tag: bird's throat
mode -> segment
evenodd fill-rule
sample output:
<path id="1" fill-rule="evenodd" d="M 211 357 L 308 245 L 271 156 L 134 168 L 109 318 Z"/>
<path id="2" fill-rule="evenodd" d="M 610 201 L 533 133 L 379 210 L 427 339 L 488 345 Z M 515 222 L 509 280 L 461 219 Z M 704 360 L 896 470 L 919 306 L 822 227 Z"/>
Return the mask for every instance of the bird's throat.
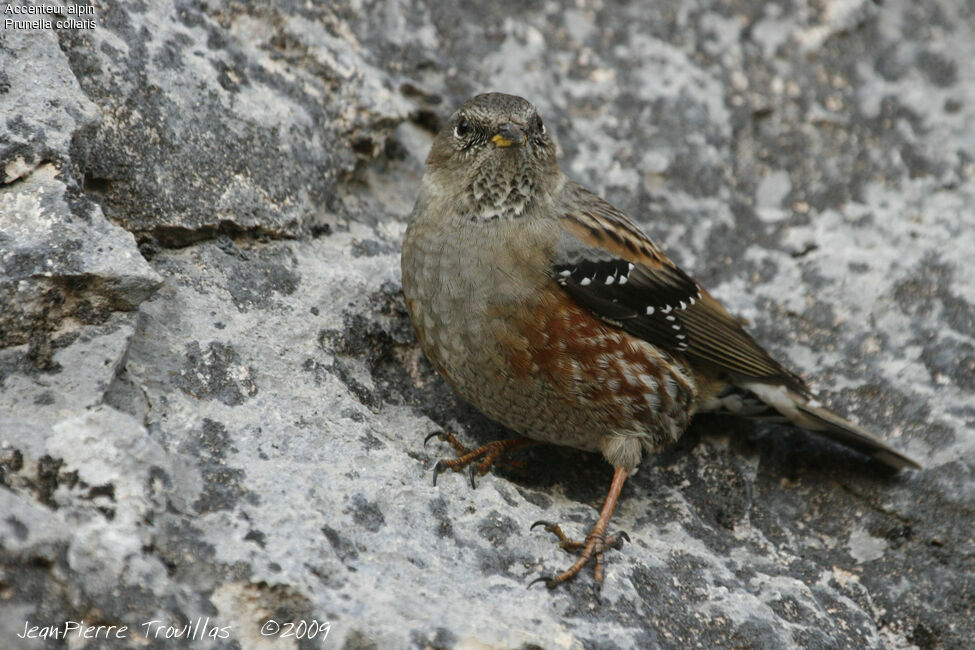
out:
<path id="1" fill-rule="evenodd" d="M 504 173 L 494 170 L 477 175 L 467 188 L 466 198 L 469 203 L 472 218 L 478 220 L 513 219 L 524 216 L 529 210 L 536 199 L 538 186 L 536 176 L 530 167 L 514 170 L 508 170 Z"/>

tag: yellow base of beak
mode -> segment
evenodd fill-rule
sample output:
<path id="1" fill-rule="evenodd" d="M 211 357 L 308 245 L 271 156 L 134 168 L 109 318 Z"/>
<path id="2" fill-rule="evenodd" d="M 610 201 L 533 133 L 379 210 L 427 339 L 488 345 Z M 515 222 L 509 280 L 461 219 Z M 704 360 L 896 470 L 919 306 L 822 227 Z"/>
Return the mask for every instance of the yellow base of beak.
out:
<path id="1" fill-rule="evenodd" d="M 507 147 L 512 145 L 513 141 L 505 138 L 499 134 L 495 134 L 491 139 L 491 143 L 492 142 L 498 147 Z"/>

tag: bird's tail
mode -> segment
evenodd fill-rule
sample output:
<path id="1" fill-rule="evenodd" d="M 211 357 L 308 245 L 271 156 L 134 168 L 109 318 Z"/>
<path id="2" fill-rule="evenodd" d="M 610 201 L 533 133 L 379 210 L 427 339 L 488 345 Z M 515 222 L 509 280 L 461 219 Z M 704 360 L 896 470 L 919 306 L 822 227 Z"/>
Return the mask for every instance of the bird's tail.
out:
<path id="1" fill-rule="evenodd" d="M 803 429 L 817 433 L 860 452 L 898 470 L 906 468 L 921 469 L 920 464 L 888 445 L 877 436 L 831 411 L 816 402 L 785 386 L 743 381 L 701 405 L 701 411 L 722 412 L 755 419 L 792 424 Z"/>

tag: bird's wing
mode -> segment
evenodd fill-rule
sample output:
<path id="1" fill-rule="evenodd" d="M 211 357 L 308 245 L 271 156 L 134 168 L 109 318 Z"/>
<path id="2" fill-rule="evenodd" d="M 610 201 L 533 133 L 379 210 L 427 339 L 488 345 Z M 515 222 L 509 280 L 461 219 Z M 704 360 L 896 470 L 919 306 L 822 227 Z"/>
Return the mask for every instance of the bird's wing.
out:
<path id="1" fill-rule="evenodd" d="M 552 277 L 576 302 L 603 320 L 664 349 L 716 367 L 739 379 L 784 385 L 803 395 L 810 394 L 803 380 L 772 358 L 710 294 L 661 252 L 640 228 L 622 212 L 579 185 L 573 184 L 567 188 L 568 196 L 561 216 L 562 236 L 552 264 Z"/>

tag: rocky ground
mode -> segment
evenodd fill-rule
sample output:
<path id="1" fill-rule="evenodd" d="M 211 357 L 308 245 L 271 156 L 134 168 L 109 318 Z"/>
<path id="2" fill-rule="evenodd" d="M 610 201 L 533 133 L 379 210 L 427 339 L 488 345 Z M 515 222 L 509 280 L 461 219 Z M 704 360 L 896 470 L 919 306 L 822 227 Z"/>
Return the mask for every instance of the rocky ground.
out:
<path id="1" fill-rule="evenodd" d="M 228 637 L 187 643 L 198 648 L 318 647 L 323 642 L 260 635 L 265 620 L 329 622 L 326 648 L 969 647 L 975 632 L 975 270 L 975 6 L 953 1 L 683 2 L 498 2 L 462 9 L 431 1 L 264 2 L 98 2 L 95 29 L 3 30 L 0 43 L 0 647 L 174 647 L 164 628 L 207 620 Z M 398 250 L 432 134 L 463 98 L 487 89 L 518 93 L 534 101 L 561 143 L 563 169 L 625 209 L 831 403 L 921 461 L 925 470 L 895 475 L 803 433 L 723 419 L 698 420 L 675 451 L 647 461 L 625 488 L 615 522 L 634 542 L 611 555 L 601 601 L 593 598 L 589 574 L 557 592 L 524 588 L 531 579 L 571 561 L 531 522 L 557 519 L 578 534 L 593 522 L 612 473 L 600 457 L 547 447 L 522 454 L 530 471 L 485 475 L 474 489 L 453 473 L 431 486 L 432 464 L 449 449 L 422 439 L 447 429 L 472 444 L 506 435 L 457 399 L 421 356 L 403 308 Z M 20 640 L 26 625 L 52 626 L 71 620 L 129 627 L 127 638 L 110 642 Z"/>

